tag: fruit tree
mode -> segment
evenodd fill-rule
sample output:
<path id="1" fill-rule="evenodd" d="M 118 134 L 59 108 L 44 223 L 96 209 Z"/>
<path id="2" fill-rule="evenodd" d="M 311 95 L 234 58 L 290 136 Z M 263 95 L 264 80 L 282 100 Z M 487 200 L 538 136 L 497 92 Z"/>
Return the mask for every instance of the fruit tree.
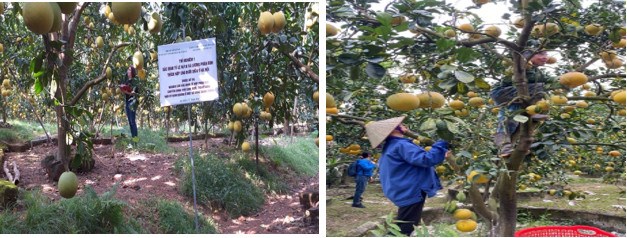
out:
<path id="1" fill-rule="evenodd" d="M 624 175 L 625 121 L 625 76 L 624 65 L 625 47 L 624 4 L 608 1 L 591 2 L 583 1 L 524 0 L 518 1 L 476 1 L 455 5 L 445 1 L 429 0 L 423 1 L 399 0 L 380 2 L 359 2 L 329 1 L 327 7 L 327 134 L 333 138 L 327 145 L 327 181 L 331 185 L 342 180 L 341 164 L 362 150 L 346 150 L 354 144 L 369 149 L 369 144 L 362 127 L 370 121 L 406 115 L 404 123 L 412 129 L 408 136 L 416 138 L 413 142 L 427 148 L 437 139 L 445 139 L 452 143 L 455 156 L 436 169 L 444 183 L 467 192 L 472 208 L 490 236 L 513 236 L 516 227 L 517 209 L 516 191 L 532 186 L 569 199 L 584 196 L 581 192 L 568 190 L 565 174 L 579 170 L 603 175 L 609 183 Z M 496 132 L 497 115 L 501 109 L 508 119 L 521 123 L 512 137 L 513 151 L 509 157 L 499 158 L 492 136 Z M 530 67 L 527 57 L 545 50 L 550 57 L 540 70 L 551 78 L 540 95 L 531 95 L 527 86 L 526 72 Z M 511 79 L 516 90 L 514 100 L 497 106 L 490 98 L 490 90 L 503 79 Z M 477 224 L 463 219 L 457 225 L 465 231 L 474 230 Z M 550 117 L 543 122 L 530 119 L 534 114 L 545 114 Z M 509 103 L 522 103 L 520 110 L 507 110 Z M 488 18 L 495 12 L 502 12 L 499 18 Z M 371 151 L 378 159 L 380 147 Z M 545 98 L 537 102 L 531 99 L 538 96 Z"/>
<path id="2" fill-rule="evenodd" d="M 283 123 L 286 128 L 298 123 L 315 124 L 315 104 L 311 98 L 318 81 L 318 9 L 315 3 L 162 3 L 0 3 L 0 32 L 0 77 L 4 80 L 1 97 L 3 121 L 8 118 L 23 119 L 33 115 L 41 121 L 56 121 L 58 150 L 56 158 L 68 169 L 90 169 L 93 165 L 90 140 L 98 135 L 103 126 L 112 124 L 119 119 L 125 122 L 123 96 L 118 86 L 125 79 L 126 69 L 132 65 L 138 69 L 139 85 L 139 109 L 137 113 L 139 127 L 160 128 L 164 125 L 177 127 L 187 121 L 187 114 L 183 107 L 160 107 L 158 73 L 158 45 L 215 37 L 217 41 L 218 74 L 220 98 L 216 101 L 194 104 L 192 122 L 196 128 L 204 124 L 205 128 L 226 128 L 229 120 L 239 121 L 238 148 L 250 134 L 249 129 L 261 118 L 270 122 L 259 122 L 270 129 L 278 122 Z M 246 113 L 237 115 L 232 109 L 235 103 L 246 103 Z M 275 98 L 271 104 L 263 97 L 268 93 Z M 72 154 L 70 144 L 76 144 L 76 151 Z M 272 13 L 270 18 L 264 17 L 266 12 Z"/>

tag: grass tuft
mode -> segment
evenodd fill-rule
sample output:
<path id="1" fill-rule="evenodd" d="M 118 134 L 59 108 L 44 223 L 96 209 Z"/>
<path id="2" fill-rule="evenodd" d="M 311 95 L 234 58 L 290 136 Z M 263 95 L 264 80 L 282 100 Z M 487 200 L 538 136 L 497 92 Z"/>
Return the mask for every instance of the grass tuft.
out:
<path id="1" fill-rule="evenodd" d="M 312 176 L 318 173 L 318 148 L 315 144 L 312 138 L 297 137 L 293 138 L 284 137 L 276 140 L 276 145 L 270 146 L 265 146 L 261 147 L 261 151 L 267 158 L 281 165 L 286 165 L 294 169 L 297 173 Z"/>
<path id="2" fill-rule="evenodd" d="M 122 202 L 112 198 L 115 192 L 115 188 L 99 197 L 94 190 L 87 186 L 84 195 L 55 202 L 51 202 L 39 192 L 24 192 L 23 201 L 26 213 L 24 218 L 14 216 L 8 211 L 3 212 L 0 216 L 0 233 L 34 233 L 39 234 L 44 233 L 65 234 L 88 233 L 134 233 L 143 232 L 136 221 L 124 217 L 123 209 L 126 205 Z"/>
<path id="3" fill-rule="evenodd" d="M 265 190 L 270 193 L 285 194 L 289 192 L 289 188 L 287 183 L 276 174 L 274 174 L 268 171 L 264 164 L 257 165 L 255 161 L 243 156 L 243 154 L 239 154 L 235 156 L 236 161 L 237 165 L 239 165 L 241 169 L 245 171 L 254 183 L 259 187 L 261 187 Z"/>
<path id="4" fill-rule="evenodd" d="M 41 136 L 45 136 L 44 131 L 39 123 L 34 121 L 28 121 L 8 120 L 7 122 L 13 126 L 10 128 L 0 128 L 0 141 L 3 141 L 11 143 L 21 143 L 26 142 Z M 47 131 L 50 134 L 56 133 L 56 124 L 44 123 Z"/>
<path id="5" fill-rule="evenodd" d="M 190 234 L 197 233 L 195 228 L 194 215 L 193 213 L 188 213 L 183 206 L 177 202 L 164 200 L 160 200 L 156 203 L 159 217 L 159 227 L 164 233 L 173 234 Z M 199 213 L 199 226 L 200 228 L 198 233 L 203 234 L 213 234 L 217 233 L 215 226 L 212 220 Z"/>
<path id="6" fill-rule="evenodd" d="M 207 204 L 217 204 L 226 210 L 230 216 L 235 217 L 241 215 L 250 215 L 257 211 L 263 206 L 265 199 L 263 191 L 252 182 L 250 178 L 246 177 L 238 167 L 233 164 L 227 163 L 220 159 L 213 156 L 197 157 L 194 158 L 195 166 L 196 186 L 197 198 L 199 202 Z M 192 188 L 191 169 L 188 158 L 184 156 L 180 158 L 178 164 L 182 164 L 183 177 L 182 186 L 182 193 L 192 198 L 193 192 Z"/>

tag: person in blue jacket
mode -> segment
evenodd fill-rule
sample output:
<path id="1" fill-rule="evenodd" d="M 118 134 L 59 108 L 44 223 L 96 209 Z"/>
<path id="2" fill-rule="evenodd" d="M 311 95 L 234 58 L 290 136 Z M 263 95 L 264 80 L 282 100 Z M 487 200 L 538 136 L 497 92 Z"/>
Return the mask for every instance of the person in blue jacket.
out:
<path id="1" fill-rule="evenodd" d="M 353 197 L 353 202 L 352 207 L 365 208 L 365 207 L 361 202 L 361 197 L 365 190 L 368 181 L 372 181 L 373 172 L 376 166 L 370 159 L 369 153 L 366 152 L 365 151 L 357 161 L 357 173 L 355 177 L 356 185 L 355 193 Z"/>
<path id="2" fill-rule="evenodd" d="M 450 156 L 449 143 L 445 141 L 440 140 L 433 144 L 430 151 L 427 151 L 423 148 L 413 143 L 411 139 L 404 138 L 404 133 L 408 130 L 404 125 L 400 124 L 393 130 L 385 140 L 383 147 L 382 155 L 379 161 L 379 172 L 382 188 L 385 196 L 395 204 L 398 208 L 397 220 L 402 221 L 396 224 L 400 227 L 402 233 L 409 236 L 414 231 L 414 226 L 420 223 L 421 215 L 426 198 L 435 196 L 438 190 L 442 189 L 438 176 L 435 171 L 434 166 L 442 163 L 445 158 Z"/>

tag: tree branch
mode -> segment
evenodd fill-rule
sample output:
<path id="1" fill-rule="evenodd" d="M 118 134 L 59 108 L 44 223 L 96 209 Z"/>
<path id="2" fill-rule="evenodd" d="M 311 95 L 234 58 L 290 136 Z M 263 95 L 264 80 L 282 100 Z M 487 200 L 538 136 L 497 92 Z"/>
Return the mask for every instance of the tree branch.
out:
<path id="1" fill-rule="evenodd" d="M 531 20 L 531 15 L 529 14 L 524 14 L 524 19 L 525 23 L 523 27 L 520 35 L 516 44 L 516 45 L 521 48 L 517 48 L 517 51 L 521 51 L 526 46 L 530 36 L 532 28 L 534 27 L 535 22 Z"/>
<path id="2" fill-rule="evenodd" d="M 474 211 L 482 217 L 489 221 L 493 221 L 496 214 L 495 214 L 489 210 L 486 206 L 484 202 L 484 200 L 480 192 L 477 187 L 477 185 L 473 183 L 469 189 L 468 191 L 471 199 L 470 199 L 474 209 Z M 459 191 L 462 192 L 464 191 Z"/>
<path id="3" fill-rule="evenodd" d="M 501 38 L 495 38 L 490 36 L 490 37 L 483 38 L 476 40 L 453 40 L 455 41 L 457 45 L 462 45 L 468 47 L 470 47 L 486 43 L 495 42 L 503 45 L 511 49 L 517 50 L 518 48 L 516 44 L 514 43 Z M 415 29 L 421 32 L 425 33 L 442 38 L 449 38 L 439 33 L 438 33 L 422 27 L 416 26 Z M 472 34 L 476 34 L 487 35 L 483 33 L 477 32 L 471 32 Z M 459 31 L 459 28 L 455 28 L 458 29 Z"/>
<path id="4" fill-rule="evenodd" d="M 582 71 L 598 60 L 600 58 L 592 58 L 591 60 L 582 65 L 575 69 L 575 71 L 580 72 Z"/>
<path id="5" fill-rule="evenodd" d="M 588 81 L 593 81 L 599 79 L 614 77 L 618 77 L 625 78 L 626 76 L 626 74 L 624 73 L 614 73 L 612 74 L 606 74 L 593 76 L 588 78 Z"/>
<path id="6" fill-rule="evenodd" d="M 621 145 L 614 144 L 602 143 L 597 143 L 591 142 L 593 143 L 564 143 L 562 144 L 579 145 L 583 146 L 592 145 L 597 145 L 613 147 L 620 148 L 625 148 Z"/>
<path id="7" fill-rule="evenodd" d="M 359 125 L 363 127 L 365 127 L 365 123 L 363 121 L 355 120 L 348 120 L 341 118 L 335 118 L 339 121 L 344 124 L 350 124 Z"/>
<path id="8" fill-rule="evenodd" d="M 62 35 L 68 37 L 67 39 L 63 39 L 67 42 L 66 49 L 73 49 L 74 47 L 76 34 L 75 33 L 80 22 L 81 23 L 82 22 L 80 18 L 82 13 L 90 3 L 89 2 L 85 2 L 77 9 L 79 10 L 75 10 L 70 21 L 69 21 L 68 25 L 64 25 Z M 66 63 L 65 61 L 64 64 Z"/>
<path id="9" fill-rule="evenodd" d="M 613 100 L 605 97 L 591 97 L 573 96 L 571 97 L 567 97 L 568 100 L 581 100 L 598 101 L 609 101 Z"/>
<path id="10" fill-rule="evenodd" d="M 289 58 L 293 63 L 297 65 L 300 71 L 306 74 L 312 79 L 317 82 L 319 82 L 319 76 L 314 72 L 313 72 L 309 66 L 305 65 L 299 60 L 294 56 L 289 53 L 282 50 L 280 50 L 280 52 Z"/>
<path id="11" fill-rule="evenodd" d="M 117 50 L 120 48 L 127 46 L 131 44 L 131 43 L 126 42 L 128 43 L 122 43 L 114 47 L 112 51 L 110 53 L 102 68 L 101 73 L 97 78 L 91 80 L 84 85 L 72 99 L 68 106 L 72 106 L 76 104 L 78 101 L 88 89 L 106 79 L 106 69 L 107 67 L 110 63 L 111 59 Z"/>

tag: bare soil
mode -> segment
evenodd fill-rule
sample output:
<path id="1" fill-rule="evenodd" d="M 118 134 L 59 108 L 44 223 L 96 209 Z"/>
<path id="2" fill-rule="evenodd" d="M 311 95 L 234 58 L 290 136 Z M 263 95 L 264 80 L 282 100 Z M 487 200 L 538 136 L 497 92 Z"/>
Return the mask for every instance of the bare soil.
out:
<path id="1" fill-rule="evenodd" d="M 189 142 L 169 143 L 177 151 L 173 154 L 155 154 L 135 152 L 128 152 L 116 150 L 113 145 L 94 145 L 94 157 L 96 164 L 93 170 L 87 173 L 77 174 L 79 179 L 79 190 L 76 195 L 81 195 L 85 186 L 89 185 L 99 194 L 109 190 L 117 182 L 121 182 L 115 197 L 125 202 L 134 210 L 152 209 L 145 207 L 147 203 L 141 202 L 154 198 L 159 198 L 178 201 L 191 210 L 193 200 L 179 193 L 179 176 L 172 167 L 179 156 L 186 156 L 189 152 Z M 203 206 L 198 206 L 201 213 L 211 215 L 220 233 L 231 234 L 235 233 L 256 234 L 280 233 L 293 234 L 319 234 L 318 222 L 305 217 L 305 213 L 300 204 L 298 194 L 305 191 L 318 191 L 318 176 L 308 178 L 295 179 L 289 180 L 290 192 L 286 195 L 267 195 L 266 202 L 262 209 L 259 213 L 249 216 L 230 219 L 225 211 L 213 210 Z M 44 144 L 22 153 L 5 153 L 6 160 L 16 162 L 21 173 L 19 187 L 27 189 L 38 189 L 52 200 L 57 200 L 61 199 L 56 188 L 56 183 L 49 181 L 40 163 L 44 156 L 52 153 L 57 146 Z M 226 146 L 222 142 L 223 138 L 209 139 L 207 147 L 220 152 Z M 204 141 L 194 141 L 193 148 L 205 146 Z"/>

